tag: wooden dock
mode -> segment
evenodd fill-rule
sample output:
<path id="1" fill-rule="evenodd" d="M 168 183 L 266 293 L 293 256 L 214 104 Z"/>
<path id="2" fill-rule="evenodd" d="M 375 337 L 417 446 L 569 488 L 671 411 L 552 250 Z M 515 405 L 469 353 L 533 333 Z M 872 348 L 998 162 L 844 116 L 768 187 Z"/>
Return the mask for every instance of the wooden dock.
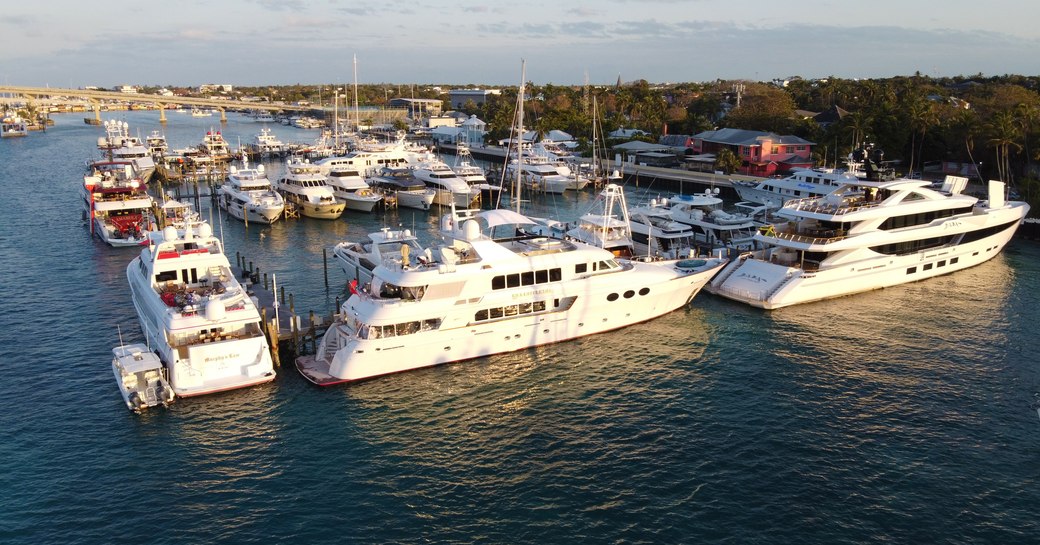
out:
<path id="1" fill-rule="evenodd" d="M 286 294 L 285 285 L 275 287 L 271 279 L 250 261 L 236 253 L 236 263 L 231 267 L 251 297 L 255 299 L 276 366 L 280 365 L 283 356 L 292 362 L 299 355 L 315 352 L 318 341 L 330 324 L 334 323 L 335 315 L 321 316 L 309 311 L 306 316 L 296 312 L 292 293 Z M 340 305 L 337 297 L 336 306 L 337 312 Z"/>

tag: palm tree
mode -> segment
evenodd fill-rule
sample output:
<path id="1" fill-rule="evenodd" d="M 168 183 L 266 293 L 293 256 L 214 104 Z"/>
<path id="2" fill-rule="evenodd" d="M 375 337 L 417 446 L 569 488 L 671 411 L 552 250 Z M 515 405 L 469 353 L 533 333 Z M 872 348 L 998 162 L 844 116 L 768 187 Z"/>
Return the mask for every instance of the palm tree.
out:
<path id="1" fill-rule="evenodd" d="M 933 103 L 922 97 L 918 97 L 908 105 L 906 110 L 912 135 L 911 152 L 908 172 L 913 173 L 918 150 L 917 135 L 921 134 L 920 146 L 923 147 L 924 138 L 928 129 L 936 124 L 937 120 Z"/>
<path id="2" fill-rule="evenodd" d="M 1022 132 L 1020 126 L 1013 113 L 1009 111 L 1004 111 L 996 114 L 990 123 L 986 125 L 988 136 L 987 145 L 995 150 L 997 161 L 998 178 L 1002 181 L 1007 182 L 1011 179 L 1010 164 L 1010 151 L 1013 147 L 1017 150 L 1022 150 L 1022 145 L 1018 143 Z"/>
<path id="3" fill-rule="evenodd" d="M 867 129 L 872 123 L 872 119 L 863 112 L 859 111 L 853 112 L 841 119 L 845 131 L 851 133 L 853 138 L 853 148 L 858 147 L 865 137 Z"/>

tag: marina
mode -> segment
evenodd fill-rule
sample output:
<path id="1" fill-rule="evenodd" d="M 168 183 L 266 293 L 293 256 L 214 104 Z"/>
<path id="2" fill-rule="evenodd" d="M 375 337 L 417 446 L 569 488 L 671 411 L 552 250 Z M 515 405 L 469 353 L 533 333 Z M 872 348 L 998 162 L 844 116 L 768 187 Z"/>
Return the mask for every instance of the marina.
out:
<path id="1" fill-rule="evenodd" d="M 7 206 L 0 208 L 5 296 L 0 328 L 7 363 L 0 387 L 11 409 L 0 412 L 8 492 L 2 501 L 5 542 L 154 540 L 156 525 L 140 523 L 163 511 L 162 528 L 178 531 L 177 541 L 396 542 L 420 535 L 444 542 L 589 541 L 680 543 L 695 540 L 805 542 L 926 541 L 951 534 L 966 542 L 1027 542 L 1035 529 L 1037 412 L 1034 404 L 1040 381 L 1036 364 L 1040 245 L 1019 237 L 983 263 L 954 273 L 833 300 L 766 311 L 703 292 L 688 306 L 617 330 L 336 387 L 317 388 L 285 360 L 268 382 L 181 400 L 134 414 L 113 382 L 113 347 L 146 341 L 135 310 L 126 271 L 143 247 L 114 248 L 95 238 L 82 218 L 83 158 L 93 155 L 103 128 L 60 114 L 48 131 L 0 141 L 0 177 L 21 182 L 6 185 Z M 298 315 L 331 316 L 350 296 L 350 274 L 321 256 L 344 241 L 364 241 L 385 228 L 413 233 L 422 249 L 438 245 L 444 208 L 392 208 L 376 213 L 348 210 L 337 220 L 243 221 L 231 217 L 204 196 L 198 211 L 234 269 L 240 253 L 259 266 L 257 286 L 269 275 L 291 289 Z M 594 203 L 598 189 L 532 196 L 527 214 L 573 222 Z M 216 118 L 170 117 L 163 130 L 171 149 L 195 145 Z M 676 193 L 640 170 L 639 185 L 630 171 L 624 194 L 631 205 Z M 250 142 L 259 124 L 231 112 L 222 137 Z M 146 134 L 161 127 L 155 112 L 119 113 Z M 212 522 L 197 511 L 219 509 L 236 522 Z M 278 128 L 285 141 L 302 140 L 303 128 Z M 262 162 L 271 180 L 284 174 L 284 164 Z M 308 518 L 337 522 L 328 526 L 291 523 Z M 112 472 L 113 455 L 135 462 Z M 40 207 L 42 188 L 53 201 Z M 188 286 L 200 290 L 204 274 Z"/>

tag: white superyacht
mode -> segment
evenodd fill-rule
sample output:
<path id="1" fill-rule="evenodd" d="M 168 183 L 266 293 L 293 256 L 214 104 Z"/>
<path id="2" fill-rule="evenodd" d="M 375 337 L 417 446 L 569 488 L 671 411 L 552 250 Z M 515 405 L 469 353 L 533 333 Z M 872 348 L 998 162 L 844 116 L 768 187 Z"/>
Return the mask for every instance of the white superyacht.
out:
<path id="1" fill-rule="evenodd" d="M 177 396 L 186 397 L 251 386 L 273 380 L 275 375 L 268 343 L 261 329 L 260 315 L 255 304 L 235 277 L 219 240 L 214 236 L 208 222 L 189 227 L 180 232 L 173 226 L 149 233 L 148 245 L 127 267 L 127 276 L 135 309 L 148 344 L 156 349 L 167 370 L 169 382 Z"/>
<path id="2" fill-rule="evenodd" d="M 779 212 L 793 220 L 762 229 L 755 237 L 766 248 L 743 254 L 728 265 L 706 288 L 713 293 L 758 307 L 772 309 L 904 284 L 972 267 L 996 256 L 1012 237 L 1029 210 L 1027 202 L 1005 201 L 1005 183 L 990 180 L 986 201 L 962 193 L 968 181 L 964 178 L 948 176 L 941 189 L 931 189 L 928 182 L 906 178 L 888 181 L 848 180 L 825 197 L 788 201 Z"/>
<path id="3" fill-rule="evenodd" d="M 676 260 L 651 262 L 618 260 L 609 251 L 578 242 L 530 234 L 524 230 L 536 222 L 512 210 L 454 210 L 442 218 L 443 247 L 418 254 L 403 244 L 398 254 L 383 256 L 369 285 L 353 294 L 342 306 L 339 318 L 326 332 L 315 355 L 298 358 L 297 367 L 308 380 L 319 385 L 329 385 L 548 344 L 615 329 L 654 318 L 688 304 L 706 282 L 722 267 L 723 260 Z"/>
<path id="4" fill-rule="evenodd" d="M 281 195 L 272 189 L 271 181 L 267 178 L 264 165 L 259 165 L 254 169 L 249 168 L 247 161 L 243 159 L 241 168 L 232 166 L 225 182 L 218 190 L 218 205 L 232 216 L 243 221 L 270 224 L 281 218 L 285 207 L 285 202 Z"/>

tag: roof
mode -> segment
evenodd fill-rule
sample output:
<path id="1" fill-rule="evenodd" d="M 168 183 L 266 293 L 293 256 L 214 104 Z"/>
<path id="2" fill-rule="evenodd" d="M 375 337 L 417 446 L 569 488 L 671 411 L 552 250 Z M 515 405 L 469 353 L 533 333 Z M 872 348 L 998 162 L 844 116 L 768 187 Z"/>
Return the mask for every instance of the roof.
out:
<path id="1" fill-rule="evenodd" d="M 654 151 L 666 151 L 672 149 L 668 146 L 640 141 L 632 141 L 613 146 L 613 149 L 619 149 L 625 151 L 635 152 Z"/>
<path id="2" fill-rule="evenodd" d="M 554 129 L 548 132 L 545 137 L 549 140 L 556 142 L 569 141 L 575 139 L 572 135 L 563 131 Z"/>
<path id="3" fill-rule="evenodd" d="M 818 123 L 832 123 L 840 121 L 844 116 L 848 115 L 849 112 L 835 105 L 830 108 L 812 117 Z"/>
<path id="4" fill-rule="evenodd" d="M 719 130 L 699 132 L 694 138 L 710 142 L 722 144 L 751 146 L 760 145 L 764 139 L 779 144 L 793 144 L 812 145 L 812 142 L 793 135 L 787 135 L 783 136 L 768 132 L 729 128 L 717 129 Z"/>

